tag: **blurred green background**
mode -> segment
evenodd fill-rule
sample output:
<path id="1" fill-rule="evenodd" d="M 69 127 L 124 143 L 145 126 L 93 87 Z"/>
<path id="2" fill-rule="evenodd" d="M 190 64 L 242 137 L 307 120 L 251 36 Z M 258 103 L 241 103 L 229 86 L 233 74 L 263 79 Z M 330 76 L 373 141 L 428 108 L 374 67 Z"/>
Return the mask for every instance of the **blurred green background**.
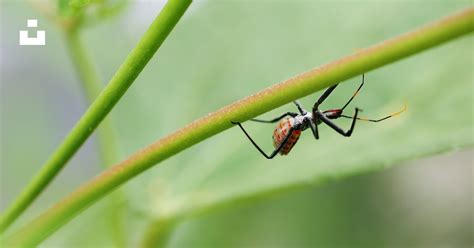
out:
<path id="1" fill-rule="evenodd" d="M 170 236 L 169 247 L 407 247 L 469 247 L 473 245 L 472 181 L 473 151 L 458 151 L 474 144 L 473 79 L 473 38 L 469 36 L 366 74 L 366 86 L 350 106 L 363 108 L 365 116 L 378 117 L 399 109 L 406 101 L 410 110 L 399 117 L 379 123 L 358 123 L 353 137 L 346 139 L 326 127 L 321 127 L 321 140 L 315 141 L 306 132 L 290 155 L 269 161 L 262 158 L 238 129 L 234 128 L 201 143 L 149 170 L 122 187 L 126 199 L 119 203 L 126 210 L 123 215 L 127 242 L 132 247 L 140 243 L 147 227 L 153 220 L 185 216 Z M 139 149 L 195 119 L 263 88 L 367 46 L 402 33 L 452 12 L 473 5 L 468 1 L 243 1 L 198 1 L 193 4 L 155 56 L 112 112 L 111 117 L 118 137 L 120 161 Z M 88 106 L 60 31 L 27 3 L 18 1 L 1 1 L 1 168 L 1 209 L 5 209 L 59 144 Z M 108 81 L 159 11 L 164 2 L 137 1 L 129 3 L 121 14 L 83 30 L 82 34 L 104 82 Z M 110 223 L 110 199 L 106 198 L 86 211 L 43 243 L 43 247 L 99 247 L 114 246 Z M 89 140 L 48 188 L 12 229 L 18 228 L 63 196 L 102 170 L 98 156 L 96 136 Z M 43 47 L 19 47 L 18 31 L 25 28 L 27 18 L 38 18 L 40 28 L 47 31 L 47 45 Z M 352 93 L 361 81 L 359 76 L 340 86 L 324 105 L 328 108 L 339 107 Z M 270 150 L 273 126 L 246 122 L 245 126 L 266 150 Z M 263 115 L 268 118 L 295 108 L 290 104 Z M 309 109 L 320 93 L 300 100 Z M 376 173 L 358 175 L 395 165 L 404 165 Z M 456 151 L 426 159 L 418 158 L 448 151 Z M 340 125 L 349 127 L 349 122 L 340 120 Z"/>

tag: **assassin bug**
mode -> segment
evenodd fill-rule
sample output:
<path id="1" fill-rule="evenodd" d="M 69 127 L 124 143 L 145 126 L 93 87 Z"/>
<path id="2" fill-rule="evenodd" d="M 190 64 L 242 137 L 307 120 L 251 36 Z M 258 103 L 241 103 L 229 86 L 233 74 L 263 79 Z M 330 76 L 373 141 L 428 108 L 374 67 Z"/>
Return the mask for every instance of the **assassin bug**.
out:
<path id="1" fill-rule="evenodd" d="M 269 156 L 259 147 L 242 126 L 240 122 L 232 122 L 232 124 L 238 125 L 254 146 L 265 158 L 270 159 L 274 158 L 279 153 L 282 155 L 287 155 L 297 142 L 302 132 L 308 128 L 310 128 L 315 139 L 319 140 L 318 125 L 322 123 L 326 124 L 340 134 L 346 137 L 350 137 L 355 127 L 356 120 L 360 120 L 374 122 L 379 122 L 400 114 L 406 110 L 406 104 L 402 110 L 401 110 L 379 119 L 371 119 L 358 117 L 358 113 L 362 110 L 356 107 L 353 117 L 342 114 L 344 110 L 359 92 L 364 84 L 364 74 L 362 74 L 362 82 L 356 91 L 343 107 L 339 109 L 332 109 L 324 111 L 320 111 L 319 107 L 334 90 L 339 85 L 337 84 L 328 88 L 320 97 L 313 106 L 312 112 L 308 112 L 302 108 L 300 104 L 295 100 L 294 103 L 298 109 L 299 113 L 293 112 L 288 112 L 271 120 L 249 119 L 252 121 L 264 123 L 278 123 L 273 133 L 273 144 L 275 149 Z M 352 119 L 351 125 L 348 131 L 345 131 L 330 120 L 340 118 L 340 117 Z M 290 118 L 284 118 L 288 116 Z"/>

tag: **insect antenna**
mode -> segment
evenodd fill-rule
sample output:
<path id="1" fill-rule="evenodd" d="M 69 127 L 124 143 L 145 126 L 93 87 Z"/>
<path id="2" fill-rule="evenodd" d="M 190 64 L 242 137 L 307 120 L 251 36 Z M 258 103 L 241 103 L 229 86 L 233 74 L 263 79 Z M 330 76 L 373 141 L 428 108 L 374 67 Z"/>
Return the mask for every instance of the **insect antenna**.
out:
<path id="1" fill-rule="evenodd" d="M 407 104 L 404 104 L 403 108 L 400 110 L 382 118 L 378 119 L 372 119 L 361 117 L 357 117 L 356 119 L 364 121 L 375 122 L 379 122 L 387 119 L 400 114 L 406 111 L 407 109 Z M 340 116 L 342 117 L 351 119 L 353 118 L 352 116 L 342 115 Z"/>

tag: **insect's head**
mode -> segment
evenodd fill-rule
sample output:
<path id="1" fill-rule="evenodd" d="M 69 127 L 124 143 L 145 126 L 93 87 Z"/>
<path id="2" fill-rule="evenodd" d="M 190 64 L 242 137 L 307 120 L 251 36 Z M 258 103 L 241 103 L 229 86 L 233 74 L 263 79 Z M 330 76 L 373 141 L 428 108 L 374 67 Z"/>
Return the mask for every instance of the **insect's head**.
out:
<path id="1" fill-rule="evenodd" d="M 330 109 L 332 110 L 327 110 L 322 113 L 328 118 L 331 119 L 336 119 L 340 117 L 341 117 L 343 110 L 344 109 Z"/>

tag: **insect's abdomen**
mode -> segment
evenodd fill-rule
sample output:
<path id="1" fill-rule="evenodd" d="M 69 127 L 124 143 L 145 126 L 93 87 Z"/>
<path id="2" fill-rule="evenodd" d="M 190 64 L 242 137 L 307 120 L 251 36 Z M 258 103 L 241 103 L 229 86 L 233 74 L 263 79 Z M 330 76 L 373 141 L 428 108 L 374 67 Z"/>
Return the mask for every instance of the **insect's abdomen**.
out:
<path id="1" fill-rule="evenodd" d="M 275 148 L 278 148 L 280 144 L 284 141 L 287 136 L 288 135 L 291 128 L 294 124 L 294 119 L 292 118 L 287 118 L 282 120 L 281 120 L 277 125 L 273 133 L 273 143 Z M 285 155 L 289 153 L 298 140 L 300 136 L 301 132 L 301 130 L 293 130 L 293 132 L 284 146 L 280 151 L 280 155 Z"/>

